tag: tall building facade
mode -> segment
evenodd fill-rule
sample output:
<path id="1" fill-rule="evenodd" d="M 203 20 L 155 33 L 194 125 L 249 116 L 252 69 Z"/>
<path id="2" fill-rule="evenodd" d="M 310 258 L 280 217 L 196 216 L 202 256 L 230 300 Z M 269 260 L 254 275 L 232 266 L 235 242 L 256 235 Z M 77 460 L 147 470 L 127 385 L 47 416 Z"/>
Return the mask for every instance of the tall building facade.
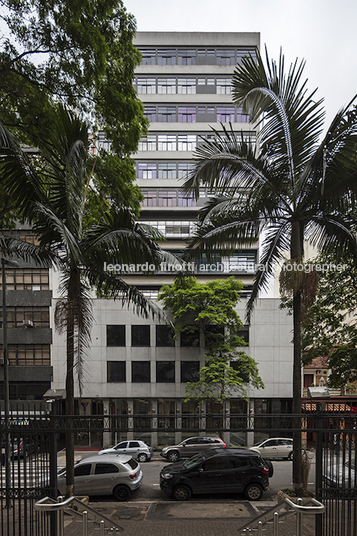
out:
<path id="1" fill-rule="evenodd" d="M 190 340 L 171 337 L 168 327 L 135 315 L 130 307 L 122 307 L 121 302 L 94 298 L 92 342 L 87 354 L 82 398 L 76 402 L 79 414 L 121 414 L 133 437 L 143 437 L 156 447 L 197 433 L 198 428 L 222 429 L 222 419 L 230 418 L 230 433 L 227 439 L 232 443 L 251 443 L 261 437 L 249 437 L 238 429 L 239 416 L 254 412 L 279 413 L 289 410 L 292 394 L 292 366 L 291 317 L 281 310 L 277 299 L 259 299 L 251 325 L 241 331 L 249 345 L 246 350 L 257 362 L 266 389 L 249 391 L 250 403 L 237 396 L 229 401 L 224 409 L 210 401 L 204 404 L 184 401 L 186 383 L 197 378 L 204 351 L 204 341 L 199 336 Z M 231 79 L 235 67 L 247 53 L 254 54 L 259 44 L 259 33 L 176 33 L 138 32 L 135 43 L 142 54 L 142 64 L 136 69 L 135 87 L 145 107 L 145 114 L 151 123 L 148 134 L 142 138 L 136 155 L 137 181 L 143 192 L 141 219 L 158 228 L 165 237 L 164 248 L 180 256 L 188 239 L 194 232 L 197 213 L 210 194 L 202 189 L 198 200 L 182 193 L 181 186 L 192 164 L 193 153 L 203 140 L 214 136 L 214 129 L 221 129 L 220 123 L 231 123 L 234 129 L 252 140 L 256 134 L 246 115 L 233 104 L 231 96 Z M 197 277 L 202 281 L 234 275 L 246 284 L 238 310 L 242 320 L 259 252 L 258 242 L 253 247 L 237 251 L 230 256 L 218 257 L 214 263 L 203 257 L 195 266 Z M 147 276 L 145 267 L 126 276 L 128 282 L 133 283 L 149 297 L 156 299 L 161 286 L 174 280 L 175 267 L 163 266 L 156 274 Z M 53 389 L 63 389 L 65 374 L 65 339 L 54 332 L 53 359 L 54 374 Z M 105 438 L 97 436 L 83 438 L 84 443 L 112 443 L 127 436 L 126 431 L 122 438 L 119 432 Z M 54 291 L 53 307 L 58 298 Z M 107 140 L 100 140 L 104 147 Z"/>

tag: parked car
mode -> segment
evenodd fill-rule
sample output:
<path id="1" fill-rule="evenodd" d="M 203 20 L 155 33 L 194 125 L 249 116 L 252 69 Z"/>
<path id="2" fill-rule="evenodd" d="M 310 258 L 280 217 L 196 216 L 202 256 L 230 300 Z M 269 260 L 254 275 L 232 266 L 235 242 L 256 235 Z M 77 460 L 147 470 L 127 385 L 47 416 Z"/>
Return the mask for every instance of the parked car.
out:
<path id="1" fill-rule="evenodd" d="M 285 458 L 289 460 L 293 460 L 293 439 L 289 438 L 270 438 L 256 444 L 252 447 L 250 447 L 250 450 L 260 453 L 264 459 Z"/>
<path id="2" fill-rule="evenodd" d="M 160 487 L 166 494 L 179 501 L 188 500 L 194 494 L 243 493 L 248 500 L 259 500 L 269 485 L 269 475 L 273 474 L 272 462 L 269 467 L 267 462 L 263 460 L 259 454 L 247 449 L 218 449 L 200 453 L 184 461 L 180 461 L 164 467 L 160 473 Z"/>
<path id="3" fill-rule="evenodd" d="M 134 440 L 128 441 L 122 441 L 116 445 L 110 448 L 104 448 L 98 452 L 99 455 L 108 454 L 128 454 L 137 459 L 140 463 L 150 461 L 153 455 L 153 447 L 149 446 L 142 441 Z"/>
<path id="4" fill-rule="evenodd" d="M 119 454 L 115 456 L 111 454 L 99 457 L 95 455 L 81 459 L 75 466 L 74 471 L 74 491 L 75 495 L 85 495 L 89 496 L 98 495 L 113 495 L 119 501 L 124 501 L 130 499 L 132 492 L 140 487 L 142 483 L 143 475 L 139 463 L 129 455 Z M 66 490 L 66 469 L 64 468 L 57 473 L 57 486 L 60 494 L 64 495 Z"/>
<path id="5" fill-rule="evenodd" d="M 322 477 L 327 487 L 337 488 L 356 489 L 357 485 L 356 479 L 357 477 L 355 469 L 356 467 L 356 463 L 354 458 L 332 465 L 327 465 L 324 470 Z"/>
<path id="6" fill-rule="evenodd" d="M 181 458 L 185 458 L 193 456 L 194 454 L 214 448 L 224 448 L 227 446 L 222 439 L 218 437 L 193 437 L 185 440 L 176 445 L 164 447 L 160 453 L 160 455 L 166 459 L 171 462 L 176 462 Z"/>

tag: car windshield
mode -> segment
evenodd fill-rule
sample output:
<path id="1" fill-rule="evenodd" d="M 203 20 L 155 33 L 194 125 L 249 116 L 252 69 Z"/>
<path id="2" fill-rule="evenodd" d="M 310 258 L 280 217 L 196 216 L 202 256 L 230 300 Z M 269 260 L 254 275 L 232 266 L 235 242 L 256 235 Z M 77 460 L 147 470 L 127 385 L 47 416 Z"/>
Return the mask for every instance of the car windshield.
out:
<path id="1" fill-rule="evenodd" d="M 206 459 L 204 455 L 202 453 L 198 453 L 187 460 L 183 462 L 183 464 L 184 468 L 188 469 L 193 467 L 195 466 Z"/>

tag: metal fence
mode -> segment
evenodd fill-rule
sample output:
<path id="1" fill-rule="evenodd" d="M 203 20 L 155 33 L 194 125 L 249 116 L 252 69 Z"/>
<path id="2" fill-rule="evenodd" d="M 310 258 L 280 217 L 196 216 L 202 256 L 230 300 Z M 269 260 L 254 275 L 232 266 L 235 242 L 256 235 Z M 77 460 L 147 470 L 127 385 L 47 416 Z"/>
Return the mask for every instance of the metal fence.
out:
<path id="1" fill-rule="evenodd" d="M 2 461 L 0 481 L 0 533 L 4 536 L 56 536 L 56 522 L 51 515 L 41 517 L 33 505 L 45 496 L 56 499 L 57 451 L 64 446 L 64 430 L 72 430 L 78 443 L 84 437 L 95 438 L 96 445 L 114 434 L 126 434 L 133 431 L 135 422 L 140 422 L 141 431 L 160 432 L 164 421 L 173 432 L 184 431 L 193 435 L 205 433 L 210 434 L 217 431 L 224 432 L 264 433 L 270 436 L 291 436 L 295 428 L 301 430 L 303 437 L 316 450 L 316 498 L 326 506 L 326 513 L 316 522 L 316 536 L 348 536 L 357 534 L 357 473 L 355 469 L 356 451 L 356 415 L 348 405 L 344 411 L 332 411 L 327 404 L 315 403 L 298 416 L 288 415 L 229 415 L 199 414 L 190 416 L 189 425 L 186 415 L 160 415 L 160 420 L 154 415 L 114 415 L 76 416 L 54 415 L 45 403 L 12 403 L 10 414 L 7 419 L 1 406 L 1 429 Z"/>

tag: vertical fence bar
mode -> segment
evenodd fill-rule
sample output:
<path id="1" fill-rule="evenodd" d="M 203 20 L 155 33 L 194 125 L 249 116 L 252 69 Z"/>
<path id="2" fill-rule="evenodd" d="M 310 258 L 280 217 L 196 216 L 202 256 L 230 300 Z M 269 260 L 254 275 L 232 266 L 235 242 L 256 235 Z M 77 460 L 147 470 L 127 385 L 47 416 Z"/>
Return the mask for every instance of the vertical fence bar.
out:
<path id="1" fill-rule="evenodd" d="M 315 454 L 316 452 L 315 461 L 315 487 L 316 499 L 321 502 L 322 498 L 322 476 L 323 454 L 323 427 L 322 402 L 316 402 L 316 445 Z M 318 515 L 319 516 L 315 516 L 315 536 L 322 536 L 322 516 Z"/>
<path id="2" fill-rule="evenodd" d="M 88 536 L 88 512 L 86 511 L 84 511 L 82 515 L 83 517 L 82 516 L 83 522 L 82 520 L 83 526 L 83 536 Z"/>
<path id="3" fill-rule="evenodd" d="M 274 513 L 273 522 L 273 536 L 279 536 L 279 513 L 277 512 Z"/>

